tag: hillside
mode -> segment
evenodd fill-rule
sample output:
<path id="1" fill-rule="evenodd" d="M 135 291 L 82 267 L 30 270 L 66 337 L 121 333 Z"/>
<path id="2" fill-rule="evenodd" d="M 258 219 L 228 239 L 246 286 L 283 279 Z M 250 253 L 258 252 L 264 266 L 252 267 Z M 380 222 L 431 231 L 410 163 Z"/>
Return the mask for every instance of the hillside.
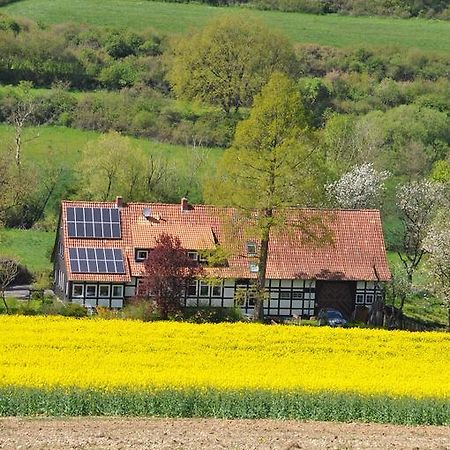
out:
<path id="1" fill-rule="evenodd" d="M 245 9 L 245 13 L 259 18 L 271 27 L 280 29 L 291 41 L 299 43 L 313 43 L 336 47 L 357 47 L 362 46 L 373 47 L 396 46 L 446 53 L 450 51 L 450 22 L 435 20 L 418 19 L 408 20 L 374 17 L 353 17 L 329 15 L 325 16 L 271 11 L 261 11 Z M 109 0 L 107 9 L 103 0 L 60 0 L 56 2 L 49 0 L 23 0 L 1 8 L 0 11 L 17 16 L 25 16 L 42 23 L 51 24 L 67 22 L 85 23 L 93 25 L 121 27 L 128 27 L 137 31 L 149 28 L 165 33 L 182 33 L 205 25 L 210 19 L 223 14 L 233 12 L 241 15 L 244 9 L 237 7 L 220 8 L 197 4 L 185 4 L 130 0 Z"/>

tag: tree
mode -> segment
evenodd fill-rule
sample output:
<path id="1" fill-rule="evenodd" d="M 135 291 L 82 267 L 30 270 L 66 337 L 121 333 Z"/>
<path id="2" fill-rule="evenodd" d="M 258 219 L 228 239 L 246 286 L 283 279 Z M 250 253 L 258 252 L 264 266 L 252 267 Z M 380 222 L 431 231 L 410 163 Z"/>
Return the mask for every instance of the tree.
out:
<path id="1" fill-rule="evenodd" d="M 6 301 L 5 292 L 8 287 L 13 282 L 16 277 L 18 273 L 18 264 L 14 260 L 6 258 L 0 257 L 0 294 L 6 310 L 7 314 L 9 314 L 9 309 Z"/>
<path id="2" fill-rule="evenodd" d="M 17 166 L 21 167 L 22 149 L 23 144 L 22 139 L 23 128 L 31 122 L 32 116 L 36 108 L 36 103 L 33 98 L 31 91 L 33 84 L 30 82 L 22 81 L 19 85 L 19 89 L 16 94 L 17 98 L 12 110 L 7 120 L 14 126 L 15 133 L 14 140 L 14 145 L 15 161 Z"/>
<path id="3" fill-rule="evenodd" d="M 443 188 L 441 184 L 426 180 L 421 180 L 408 183 L 399 187 L 397 194 L 397 205 L 400 211 L 403 228 L 403 234 L 400 239 L 401 243 L 398 253 L 406 271 L 409 282 L 412 283 L 413 275 L 421 261 L 426 251 L 422 244 L 436 211 L 442 200 Z"/>
<path id="4" fill-rule="evenodd" d="M 317 175 L 322 172 L 322 165 L 316 151 L 310 148 L 304 112 L 302 108 L 299 94 L 294 83 L 284 74 L 274 73 L 267 84 L 255 98 L 249 119 L 239 122 L 232 147 L 226 151 L 218 164 L 216 177 L 205 185 L 206 199 L 215 203 L 235 207 L 245 219 L 251 219 L 254 223 L 253 231 L 258 235 L 260 240 L 258 273 L 256 287 L 255 318 L 262 321 L 266 273 L 270 233 L 278 227 L 287 227 L 289 222 L 286 207 L 312 203 L 318 193 Z M 312 232 L 312 228 L 306 219 L 298 224 L 305 235 Z"/>
<path id="5" fill-rule="evenodd" d="M 342 208 L 356 209 L 361 208 L 370 208 L 379 207 L 381 195 L 384 190 L 384 182 L 389 176 L 389 172 L 385 171 L 378 171 L 374 169 L 373 164 L 369 163 L 365 163 L 359 166 L 354 166 L 350 171 L 346 173 L 337 181 L 326 186 L 326 190 L 329 197 L 333 203 Z"/>
<path id="6" fill-rule="evenodd" d="M 233 109 L 237 111 L 241 106 L 250 106 L 254 96 L 268 80 L 274 70 L 290 73 L 295 59 L 290 43 L 281 35 L 254 19 L 234 15 L 221 17 L 212 21 L 203 29 L 193 33 L 188 39 L 184 36 L 174 41 L 171 51 L 172 57 L 168 78 L 178 96 L 203 101 L 220 106 L 227 114 Z"/>
<path id="7" fill-rule="evenodd" d="M 426 263 L 430 276 L 430 283 L 431 287 L 435 293 L 441 300 L 443 306 L 448 310 L 448 327 L 450 331 L 450 230 L 448 226 L 449 219 L 448 214 L 446 218 L 442 216 L 435 220 L 429 230 L 423 242 L 423 250 L 429 253 Z"/>
<path id="8" fill-rule="evenodd" d="M 195 278 L 202 274 L 202 270 L 198 263 L 189 258 L 186 250 L 182 248 L 179 238 L 163 233 L 156 240 L 156 245 L 151 251 L 147 259 L 144 264 L 145 268 L 145 272 L 139 290 L 139 296 L 150 296 L 155 302 L 160 312 L 162 319 L 167 319 L 169 314 L 176 312 L 181 308 L 181 303 L 185 292 L 190 282 Z"/>

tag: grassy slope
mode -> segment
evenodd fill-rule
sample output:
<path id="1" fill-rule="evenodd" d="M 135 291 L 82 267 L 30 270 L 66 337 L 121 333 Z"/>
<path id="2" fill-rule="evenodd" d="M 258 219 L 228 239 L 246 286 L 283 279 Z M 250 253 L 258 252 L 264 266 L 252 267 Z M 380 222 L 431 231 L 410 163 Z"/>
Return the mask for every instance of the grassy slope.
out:
<path id="1" fill-rule="evenodd" d="M 50 151 L 55 158 L 74 164 L 78 162 L 80 153 L 82 149 L 88 142 L 99 138 L 100 133 L 69 128 L 52 126 L 46 127 L 30 127 L 25 130 L 23 137 L 24 142 L 23 149 L 25 159 L 28 155 L 34 158 L 39 159 L 47 157 Z M 179 145 L 175 145 L 142 139 L 130 138 L 147 152 L 157 155 L 164 155 L 168 157 L 170 161 L 180 164 L 186 162 L 192 152 L 192 148 Z M 0 142 L 11 142 L 13 135 L 12 127 L 4 124 L 0 124 Z M 222 153 L 222 149 L 205 149 L 208 153 L 209 164 L 213 165 L 217 158 Z"/>
<path id="2" fill-rule="evenodd" d="M 339 47 L 359 46 L 360 45 L 376 47 L 391 45 L 443 52 L 450 52 L 450 22 L 420 19 L 407 20 L 375 17 L 350 17 L 330 15 L 324 16 L 268 11 L 258 11 L 245 9 L 245 13 L 260 18 L 272 27 L 280 29 L 294 42 L 315 43 Z M 219 8 L 196 4 L 181 4 L 131 0 L 60 0 L 21 0 L 0 9 L 0 10 L 15 15 L 26 16 L 44 23 L 79 22 L 101 25 L 125 27 L 136 29 L 153 28 L 158 31 L 169 33 L 177 33 L 201 26 L 214 17 L 231 12 L 242 14 L 242 8 Z"/>
<path id="3" fill-rule="evenodd" d="M 9 229 L 7 230 L 0 230 L 0 255 L 12 257 L 16 258 L 20 263 L 24 265 L 30 270 L 35 273 L 51 270 L 52 266 L 50 260 L 50 256 L 53 246 L 55 237 L 55 233 L 32 230 Z"/>

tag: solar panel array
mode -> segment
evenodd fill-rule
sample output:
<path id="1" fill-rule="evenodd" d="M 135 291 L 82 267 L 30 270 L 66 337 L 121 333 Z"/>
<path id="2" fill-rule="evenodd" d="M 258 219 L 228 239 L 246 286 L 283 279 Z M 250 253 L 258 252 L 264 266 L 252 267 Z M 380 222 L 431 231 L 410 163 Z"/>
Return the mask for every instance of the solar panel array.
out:
<path id="1" fill-rule="evenodd" d="M 72 273 L 98 273 L 121 274 L 125 273 L 125 268 L 123 254 L 121 249 L 103 248 L 69 248 L 69 259 Z"/>
<path id="2" fill-rule="evenodd" d="M 115 208 L 76 207 L 67 207 L 67 224 L 69 237 L 82 238 L 117 239 L 121 238 L 120 215 L 119 209 Z"/>

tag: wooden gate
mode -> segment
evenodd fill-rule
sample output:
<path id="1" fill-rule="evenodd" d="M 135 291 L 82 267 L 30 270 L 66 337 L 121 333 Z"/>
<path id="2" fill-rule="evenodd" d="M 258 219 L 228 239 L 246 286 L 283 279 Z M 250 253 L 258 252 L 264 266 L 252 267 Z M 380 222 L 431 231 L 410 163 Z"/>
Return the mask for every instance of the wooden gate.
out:
<path id="1" fill-rule="evenodd" d="M 316 313 L 323 308 L 332 308 L 338 310 L 348 319 L 351 317 L 354 309 L 354 298 L 356 290 L 356 282 L 340 281 L 316 281 L 316 301 L 317 309 Z"/>

